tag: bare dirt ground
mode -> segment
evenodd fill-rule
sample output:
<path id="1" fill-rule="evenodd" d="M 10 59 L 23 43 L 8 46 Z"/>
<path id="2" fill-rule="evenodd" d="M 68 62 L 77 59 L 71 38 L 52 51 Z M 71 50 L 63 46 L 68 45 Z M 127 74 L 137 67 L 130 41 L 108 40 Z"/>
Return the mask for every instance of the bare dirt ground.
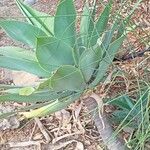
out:
<path id="1" fill-rule="evenodd" d="M 82 101 L 80 101 L 73 104 L 66 109 L 47 117 L 21 121 L 19 126 L 15 129 L 8 129 L 4 131 L 0 131 L 0 150 L 38 150 L 40 149 L 45 150 L 52 150 L 56 149 L 65 150 L 89 150 L 91 149 L 96 150 L 100 150 L 103 145 L 98 132 L 91 119 L 88 114 L 89 114 Z M 136 14 L 133 18 L 134 21 L 139 24 L 136 34 L 129 35 L 130 45 L 134 46 L 129 49 L 142 50 L 144 48 L 149 46 L 145 40 L 148 40 L 150 25 L 150 21 L 148 17 L 149 11 L 148 9 L 149 3 L 148 1 L 143 1 L 136 13 Z M 20 20 L 23 19 L 21 14 L 19 10 L 16 5 L 14 0 L 0 0 L 0 19 L 13 18 Z M 139 68 L 136 67 L 140 62 L 144 60 L 146 56 L 130 61 L 129 61 L 117 64 L 121 69 L 129 73 L 130 71 L 130 76 L 127 78 L 130 79 L 136 76 L 141 76 L 139 73 Z M 49 13 L 54 14 L 57 2 L 57 0 L 39 0 L 39 2 L 33 6 L 41 11 Z M 0 28 L 0 46 L 13 45 L 20 45 L 20 43 L 16 43 L 6 36 L 4 32 Z M 7 70 L 5 73 L 1 68 L 0 72 L 0 76 L 4 76 L 0 82 L 11 82 L 11 74 L 9 77 Z M 111 87 L 108 93 L 113 93 L 113 95 L 117 94 L 122 87 L 123 91 L 124 89 L 122 85 L 116 85 Z M 82 11 L 83 0 L 76 0 L 76 6 L 79 12 Z M 9 103 L 4 105 L 8 106 L 17 107 L 23 106 L 26 104 Z M 150 68 L 149 65 L 149 61 L 146 61 L 144 65 Z M 143 41 L 141 41 L 141 37 L 145 37 Z M 8 147 L 9 143 L 13 147 Z M 14 146 L 18 144 L 18 148 Z M 127 12 L 128 8 L 125 9 Z M 43 143 L 40 145 L 38 144 Z"/>

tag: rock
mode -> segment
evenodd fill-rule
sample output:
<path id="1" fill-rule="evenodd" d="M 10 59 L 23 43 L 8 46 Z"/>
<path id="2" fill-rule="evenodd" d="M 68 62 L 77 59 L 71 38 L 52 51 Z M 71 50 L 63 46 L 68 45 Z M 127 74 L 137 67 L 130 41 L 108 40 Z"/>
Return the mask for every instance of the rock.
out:
<path id="1" fill-rule="evenodd" d="M 33 5 L 37 2 L 39 1 L 37 0 L 24 0 L 24 4 L 31 5 Z"/>
<path id="2" fill-rule="evenodd" d="M 16 116 L 12 115 L 14 116 L 7 117 L 9 118 L 1 119 L 0 120 L 0 130 L 13 129 L 15 129 L 19 127 L 20 123 Z M 4 113 L 8 113 L 13 111 L 15 108 L 16 107 L 14 107 L 10 104 L 5 104 L 1 105 L 0 103 L 0 115 Z"/>
<path id="3" fill-rule="evenodd" d="M 33 86 L 38 85 L 39 78 L 36 76 L 32 74 L 26 72 L 20 71 L 12 71 L 12 73 L 13 83 L 17 86 Z"/>

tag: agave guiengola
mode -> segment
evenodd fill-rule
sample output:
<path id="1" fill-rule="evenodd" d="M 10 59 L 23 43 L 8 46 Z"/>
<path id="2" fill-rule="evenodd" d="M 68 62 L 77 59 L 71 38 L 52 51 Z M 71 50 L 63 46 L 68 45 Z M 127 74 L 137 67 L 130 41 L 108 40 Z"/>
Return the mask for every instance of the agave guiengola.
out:
<path id="1" fill-rule="evenodd" d="M 88 89 L 94 88 L 101 80 L 104 76 L 109 66 L 112 62 L 116 53 L 122 44 L 125 38 L 124 29 L 118 18 L 108 26 L 108 22 L 110 15 L 112 4 L 112 0 L 107 4 L 102 12 L 96 20 L 95 12 L 94 14 L 95 9 L 90 10 L 87 2 L 85 4 L 80 22 L 80 29 L 77 33 L 76 24 L 77 16 L 73 1 L 74 0 L 60 0 L 55 16 L 51 16 L 42 12 L 40 12 L 24 4 L 20 0 L 16 0 L 17 5 L 27 20 L 27 22 L 23 22 L 14 20 L 1 20 L 0 25 L 11 38 L 22 43 L 27 45 L 28 49 L 21 48 L 12 46 L 0 47 L 0 67 L 7 68 L 12 70 L 25 71 L 38 76 L 43 79 L 38 87 L 12 87 L 9 89 L 4 85 L 0 87 L 7 90 L 0 97 L 0 101 L 11 101 L 35 103 L 38 102 L 48 102 L 48 105 L 44 103 L 45 106 L 36 110 L 32 113 L 24 114 L 28 118 L 35 116 L 39 116 L 54 112 L 65 107 L 78 98 Z M 15 89 L 12 94 L 12 88 Z M 35 107 L 40 107 L 39 104 Z"/>

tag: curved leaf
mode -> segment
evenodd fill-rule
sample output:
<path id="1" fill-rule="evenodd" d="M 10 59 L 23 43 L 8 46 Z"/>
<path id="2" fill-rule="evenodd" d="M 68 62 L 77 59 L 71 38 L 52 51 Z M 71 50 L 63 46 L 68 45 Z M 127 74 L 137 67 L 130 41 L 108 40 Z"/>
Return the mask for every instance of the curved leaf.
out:
<path id="1" fill-rule="evenodd" d="M 25 88 L 21 88 L 19 91 L 19 95 L 26 96 L 28 96 L 32 94 L 35 90 L 33 87 L 23 87 Z"/>
<path id="2" fill-rule="evenodd" d="M 37 48 L 36 55 L 39 62 L 41 66 L 49 72 L 51 72 L 55 70 L 61 66 L 64 65 L 70 65 L 74 64 L 72 53 L 73 49 L 62 41 L 52 37 L 44 38 L 38 38 L 37 43 Z"/>
<path id="3" fill-rule="evenodd" d="M 26 96 L 27 95 L 19 95 L 19 93 L 10 94 L 0 95 L 0 102 L 10 101 L 21 102 L 30 102 L 28 103 L 43 102 L 53 100 L 66 97 L 72 94 L 72 92 L 68 91 L 60 93 L 59 93 L 48 91 L 44 92 L 42 92 L 34 93 L 30 95 Z"/>
<path id="4" fill-rule="evenodd" d="M 41 90 L 51 90 L 49 86 L 50 82 L 50 79 L 47 79 L 45 80 L 38 85 L 37 89 L 38 91 Z"/>
<path id="5" fill-rule="evenodd" d="M 65 109 L 65 108 L 76 100 L 79 99 L 79 98 L 81 94 L 82 93 L 75 93 L 77 94 L 73 94 L 68 97 L 63 99 L 57 100 L 47 105 L 37 109 L 33 110 L 30 112 L 22 112 L 19 114 L 24 116 L 24 117 L 29 119 L 30 118 L 37 117 L 41 117 L 46 115 L 51 114 L 60 110 Z"/>
<path id="6" fill-rule="evenodd" d="M 96 76 L 96 77 L 93 82 L 92 82 L 90 86 L 94 87 L 95 86 L 97 85 L 104 76 L 109 66 L 109 64 L 110 66 L 114 58 L 116 53 L 119 49 L 123 42 L 125 38 L 125 35 L 122 35 L 121 37 L 117 39 L 113 42 L 111 43 L 107 51 L 106 50 L 106 54 L 105 56 L 100 63 L 98 69 Z"/>
<path id="7" fill-rule="evenodd" d="M 9 69 L 21 71 L 25 71 L 39 76 L 40 77 L 49 77 L 50 75 L 50 74 L 40 67 L 39 63 L 38 62 L 25 59 L 16 58 L 12 58 L 7 56 L 0 56 L 0 67 Z"/>
<path id="8" fill-rule="evenodd" d="M 85 6 L 84 6 L 82 15 L 81 19 L 80 28 L 80 33 L 83 45 L 86 47 L 87 47 L 88 41 L 88 34 L 90 22 L 91 15 L 89 7 L 88 2 L 86 2 Z"/>
<path id="9" fill-rule="evenodd" d="M 26 16 L 29 23 L 39 28 L 49 35 L 53 36 L 54 32 L 54 17 L 49 15 L 42 12 L 40 12 L 34 9 L 33 8 L 26 5 L 21 2 L 19 1 L 21 0 L 16 0 L 16 2 L 21 11 L 24 15 L 25 16 Z"/>
<path id="10" fill-rule="evenodd" d="M 13 58 L 22 59 L 31 60 L 36 61 L 36 57 L 34 52 L 32 51 L 27 50 L 22 48 L 11 46 L 8 46 L 4 47 L 0 47 L 0 55 L 2 55 Z"/>
<path id="11" fill-rule="evenodd" d="M 14 21 L 6 20 L 2 20 L 4 21 L 0 21 L 0 25 L 6 32 L 9 36 L 15 40 L 19 41 L 30 46 L 30 47 L 34 48 L 36 47 L 36 43 L 37 37 L 42 36 L 46 36 L 46 34 L 39 28 L 24 22 Z"/>
<path id="12" fill-rule="evenodd" d="M 80 70 L 77 68 L 73 66 L 65 65 L 67 66 L 63 66 L 58 69 L 51 78 L 51 85 L 50 85 L 53 89 L 55 91 L 62 91 L 66 90 L 75 91 L 79 91 L 85 87 L 85 83 L 82 75 Z"/>
<path id="13" fill-rule="evenodd" d="M 102 13 L 99 17 L 92 32 L 90 37 L 89 38 L 89 45 L 90 47 L 95 45 L 96 44 L 98 39 L 101 33 L 102 34 L 104 32 L 107 26 L 108 21 L 111 8 L 112 1 L 110 0 L 110 1 L 106 6 Z"/>
<path id="14" fill-rule="evenodd" d="M 75 28 L 76 15 L 75 8 L 73 2 L 73 0 L 60 0 L 60 2 L 57 8 L 57 9 L 54 21 L 54 32 L 56 37 L 62 40 L 73 48 L 74 48 L 75 40 L 75 35 L 76 37 L 75 33 L 76 29 Z"/>
<path id="15" fill-rule="evenodd" d="M 102 48 L 98 46 L 97 48 L 89 49 L 84 51 L 81 56 L 80 59 L 79 65 L 84 77 L 87 83 L 89 81 L 91 77 L 99 63 L 102 58 L 102 53 L 103 55 Z"/>
<path id="16" fill-rule="evenodd" d="M 40 66 L 35 56 L 35 52 L 27 50 L 22 48 L 16 47 L 7 46 L 5 47 L 0 47 L 0 66 L 6 68 L 14 70 L 24 71 L 43 77 L 48 77 L 50 76 L 48 72 L 47 72 L 42 68 Z"/>
<path id="17" fill-rule="evenodd" d="M 102 41 L 102 46 L 104 50 L 104 53 L 108 48 L 108 47 L 112 41 L 114 34 L 115 31 L 118 30 L 119 26 L 119 19 L 116 19 L 110 30 L 109 30 L 104 33 L 104 37 Z"/>

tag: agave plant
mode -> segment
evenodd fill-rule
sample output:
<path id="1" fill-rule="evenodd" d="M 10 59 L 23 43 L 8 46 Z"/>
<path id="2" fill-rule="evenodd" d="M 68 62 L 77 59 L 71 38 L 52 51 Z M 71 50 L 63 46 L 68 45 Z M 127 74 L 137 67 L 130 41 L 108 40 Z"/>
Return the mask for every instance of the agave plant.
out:
<path id="1" fill-rule="evenodd" d="M 73 1 L 74 0 L 60 0 L 55 16 L 51 16 L 47 14 L 38 11 L 24 4 L 20 0 L 16 0 L 17 5 L 27 20 L 27 22 L 23 22 L 14 20 L 1 20 L 0 25 L 10 37 L 17 41 L 21 42 L 29 48 L 21 48 L 12 46 L 0 47 L 0 67 L 7 68 L 12 70 L 25 71 L 38 76 L 42 78 L 41 82 L 38 86 L 28 87 L 21 87 L 0 85 L 5 89 L 0 97 L 0 102 L 8 101 L 27 102 L 31 103 L 42 102 L 47 106 L 34 110 L 32 113 L 26 112 L 23 114 L 28 118 L 36 116 L 40 116 L 57 111 L 67 106 L 75 100 L 79 98 L 82 94 L 96 87 L 103 78 L 109 66 L 112 62 L 116 53 L 122 44 L 125 37 L 125 29 L 122 22 L 121 25 L 118 17 L 109 27 L 109 31 L 107 28 L 112 4 L 111 0 L 106 6 L 103 11 L 97 19 L 95 15 L 95 7 L 90 11 L 88 3 L 85 4 L 82 17 L 81 16 L 80 29 L 78 33 L 76 27 L 77 17 Z"/>
<path id="2" fill-rule="evenodd" d="M 125 25 L 127 19 L 122 22 L 119 17 L 114 18 L 112 22 L 108 24 L 112 5 L 112 0 L 105 7 L 102 13 L 97 18 L 95 15 L 95 7 L 90 10 L 88 3 L 85 4 L 82 15 L 80 19 L 80 26 L 78 31 L 77 28 L 77 16 L 73 1 L 74 0 L 60 0 L 55 16 L 51 16 L 42 12 L 40 12 L 24 4 L 20 0 L 16 0 L 17 5 L 28 22 L 24 22 L 13 20 L 1 20 L 0 25 L 11 38 L 26 45 L 27 48 L 21 48 L 12 46 L 0 47 L 0 67 L 20 71 L 24 71 L 36 75 L 41 79 L 42 79 L 38 86 L 24 87 L 1 85 L 0 88 L 5 89 L 0 97 L 0 102 L 11 101 L 33 103 L 34 105 L 23 109 L 26 110 L 38 108 L 30 112 L 21 112 L 25 117 L 29 118 L 37 116 L 41 116 L 55 112 L 66 107 L 71 103 L 79 98 L 83 94 L 96 87 L 104 77 L 108 68 L 111 64 L 116 54 L 123 42 L 126 36 L 125 31 Z M 42 105 L 38 103 L 36 102 L 42 102 Z"/>

